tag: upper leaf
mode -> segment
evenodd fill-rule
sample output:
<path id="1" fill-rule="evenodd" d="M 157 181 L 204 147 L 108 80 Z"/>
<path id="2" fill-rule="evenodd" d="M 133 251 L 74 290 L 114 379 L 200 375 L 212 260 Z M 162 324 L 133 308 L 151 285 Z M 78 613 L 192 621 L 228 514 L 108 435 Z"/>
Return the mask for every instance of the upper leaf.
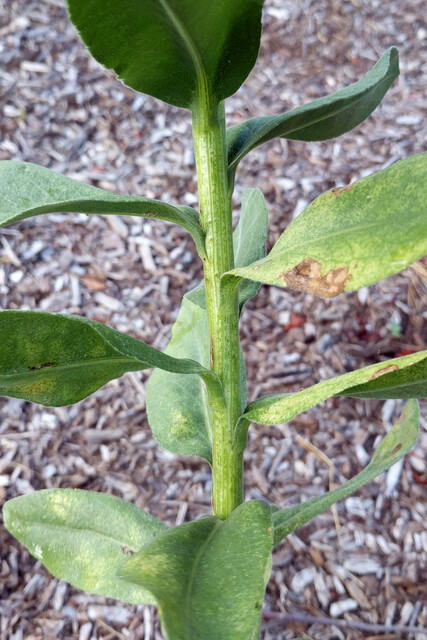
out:
<path id="1" fill-rule="evenodd" d="M 289 225 L 267 257 L 245 268 L 234 269 L 230 274 L 269 284 L 301 290 L 327 298 L 371 284 L 402 270 L 427 252 L 427 152 L 398 162 L 384 170 L 348 186 L 331 190 L 318 197 Z"/>
<path id="2" fill-rule="evenodd" d="M 255 63 L 260 43 L 262 0 L 150 0 L 121 2 L 119 7 L 116 0 L 68 0 L 70 16 L 86 45 L 94 57 L 106 67 L 114 69 L 120 79 L 135 90 L 151 95 L 179 107 L 189 108 L 201 94 L 208 92 L 219 102 L 234 93 L 242 84 Z"/>
<path id="3" fill-rule="evenodd" d="M 351 130 L 362 122 L 374 111 L 393 82 L 399 74 L 398 50 L 393 47 L 386 52 L 372 69 L 359 81 L 342 90 L 319 99 L 280 115 L 254 118 L 230 128 L 227 133 L 228 160 L 230 169 L 234 170 L 242 158 L 254 148 L 276 137 L 307 141 L 317 141 L 333 138 Z"/>
<path id="4" fill-rule="evenodd" d="M 401 418 L 393 428 L 385 437 L 375 451 L 371 461 L 367 467 L 352 479 L 332 491 L 289 509 L 273 511 L 272 515 L 274 526 L 275 545 L 295 529 L 308 522 L 338 501 L 346 497 L 372 480 L 390 467 L 410 451 L 417 439 L 419 424 L 419 409 L 418 402 L 414 399 L 408 401 L 403 408 Z"/>
<path id="5" fill-rule="evenodd" d="M 131 558 L 118 572 L 121 578 L 149 590 L 156 599 L 165 635 L 170 640 L 247 640 L 259 623 L 264 592 L 271 566 L 271 551 L 273 540 L 270 506 L 260 501 L 253 501 L 240 505 L 224 522 L 212 516 L 174 528 L 147 545 Z"/>
<path id="6" fill-rule="evenodd" d="M 83 318 L 42 312 L 5 310 L 0 312 L 0 395 L 15 397 L 50 406 L 62 406 L 74 403 L 86 397 L 109 381 L 122 375 L 126 372 L 156 367 L 183 374 L 198 374 L 219 393 L 219 382 L 213 373 L 196 362 L 189 360 L 179 360 L 164 354 L 136 339 L 116 331 L 100 323 Z"/>
<path id="7" fill-rule="evenodd" d="M 300 413 L 307 410 L 330 397 L 337 395 L 377 398 L 410 398 L 427 396 L 427 350 L 379 363 L 324 381 L 295 393 L 265 396 L 251 403 L 243 415 L 243 419 L 265 425 L 280 424 L 290 420 Z"/>
<path id="8" fill-rule="evenodd" d="M 189 207 L 170 205 L 160 201 L 139 197 L 118 195 L 71 179 L 49 169 L 28 163 L 15 161 L 0 161 L 0 227 L 27 218 L 46 213 L 61 212 L 70 212 L 92 214 L 116 214 L 140 216 L 161 219 L 178 224 L 191 233 L 201 256 L 205 255 L 204 235 L 199 222 L 199 213 Z"/>
<path id="9" fill-rule="evenodd" d="M 167 530 L 166 526 L 149 514 L 130 503 L 111 495 L 75 489 L 56 489 L 39 491 L 8 501 L 3 508 L 5 526 L 14 537 L 28 548 L 31 554 L 45 566 L 56 577 L 90 593 L 101 595 L 134 604 L 155 604 L 150 592 L 140 586 L 119 579 L 115 571 L 134 553 L 157 536 Z"/>

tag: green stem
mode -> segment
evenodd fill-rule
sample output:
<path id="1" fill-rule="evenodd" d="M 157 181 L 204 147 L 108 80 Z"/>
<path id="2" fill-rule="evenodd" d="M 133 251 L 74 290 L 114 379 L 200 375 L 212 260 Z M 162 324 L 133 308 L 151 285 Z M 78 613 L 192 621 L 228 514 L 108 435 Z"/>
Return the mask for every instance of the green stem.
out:
<path id="1" fill-rule="evenodd" d="M 224 520 L 243 500 L 243 453 L 233 446 L 233 434 L 236 423 L 242 412 L 240 381 L 239 315 L 237 291 L 231 288 L 221 288 L 221 275 L 234 267 L 231 194 L 229 186 L 225 138 L 225 119 L 223 102 L 218 105 L 205 94 L 204 99 L 200 99 L 192 112 L 196 162 L 198 175 L 201 223 L 206 236 L 206 256 L 204 263 L 207 309 L 210 338 L 211 369 L 217 374 L 223 386 L 225 402 L 225 411 L 213 410 L 213 462 L 212 466 L 213 476 L 212 498 L 214 513 Z"/>

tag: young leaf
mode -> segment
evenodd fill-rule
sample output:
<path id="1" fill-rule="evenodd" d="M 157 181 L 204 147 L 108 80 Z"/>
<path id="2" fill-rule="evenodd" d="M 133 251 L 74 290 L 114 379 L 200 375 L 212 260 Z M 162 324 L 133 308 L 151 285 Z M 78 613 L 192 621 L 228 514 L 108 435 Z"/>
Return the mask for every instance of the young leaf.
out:
<path id="1" fill-rule="evenodd" d="M 206 388 L 199 376 L 191 375 L 184 377 L 156 369 L 151 376 L 147 386 L 146 397 L 148 419 L 155 438 L 166 449 L 180 455 L 196 455 L 212 462 L 212 440 L 211 411 L 208 401 Z M 209 339 L 204 280 L 199 286 L 185 295 L 177 320 L 173 326 L 171 339 L 165 353 L 178 358 L 191 358 L 203 364 L 207 369 L 210 365 Z M 263 195 L 259 189 L 246 189 L 243 194 L 241 216 L 233 236 L 235 261 L 238 266 L 243 266 L 265 255 L 268 215 Z M 239 301 L 241 306 L 258 291 L 259 284 L 244 279 L 239 289 Z M 241 389 L 243 400 L 242 411 L 246 401 L 246 382 L 244 362 L 242 355 L 241 374 Z M 167 387 L 168 391 L 167 397 L 163 392 Z"/>
<path id="2" fill-rule="evenodd" d="M 324 381 L 293 394 L 281 394 L 262 397 L 249 405 L 242 417 L 247 421 L 252 421 L 261 425 L 280 424 L 290 420 L 300 413 L 307 410 L 330 397 L 338 395 L 385 399 L 390 398 L 410 398 L 427 396 L 427 350 L 382 362 Z"/>
<path id="3" fill-rule="evenodd" d="M 193 237 L 200 255 L 205 256 L 204 234 L 200 225 L 198 212 L 187 206 L 177 206 L 146 198 L 120 195 L 78 182 L 49 169 L 28 163 L 16 161 L 0 161 L 0 227 L 27 218 L 46 213 L 65 212 L 92 214 L 116 214 L 140 216 L 169 221 L 184 227 Z"/>
<path id="4" fill-rule="evenodd" d="M 332 491 L 289 509 L 273 511 L 272 516 L 274 527 L 274 533 L 275 545 L 294 530 L 306 523 L 327 509 L 339 500 L 343 499 L 375 478 L 394 464 L 409 452 L 417 439 L 419 422 L 419 408 L 417 400 L 413 399 L 406 402 L 402 411 L 401 419 L 385 437 L 376 450 L 369 465 L 361 472 L 343 485 Z"/>
<path id="5" fill-rule="evenodd" d="M 166 530 L 166 526 L 149 514 L 128 502 L 111 495 L 79 490 L 55 489 L 40 491 L 10 500 L 3 506 L 3 515 L 6 528 L 20 542 L 56 577 L 90 593 L 118 599 L 133 604 L 154 604 L 153 595 L 141 586 L 120 580 L 115 572 L 129 557 Z"/>
<path id="6" fill-rule="evenodd" d="M 320 196 L 299 216 L 289 225 L 267 257 L 244 268 L 233 269 L 230 274 L 251 279 L 255 281 L 308 292 L 327 298 L 371 284 L 400 271 L 427 253 L 427 152 L 401 161 L 378 173 L 345 187 L 334 189 Z"/>
<path id="7" fill-rule="evenodd" d="M 227 133 L 228 162 L 231 170 L 234 171 L 241 159 L 254 148 L 276 137 L 281 137 L 295 140 L 314 141 L 330 139 L 349 131 L 365 120 L 379 104 L 387 91 L 399 74 L 398 50 L 392 46 L 361 80 L 338 92 L 324 97 L 280 115 L 254 118 L 230 128 Z"/>
<path id="8" fill-rule="evenodd" d="M 206 92 L 219 102 L 234 93 L 244 81 L 255 63 L 260 43 L 262 0 L 214 0 L 149 0 L 121 3 L 119 11 L 115 0 L 68 0 L 70 17 L 93 56 L 107 68 L 112 68 L 126 85 L 177 106 L 188 108 Z"/>
<path id="9" fill-rule="evenodd" d="M 260 501 L 253 501 L 240 505 L 224 522 L 213 516 L 204 517 L 197 521 L 179 526 L 158 537 L 131 558 L 118 572 L 121 578 L 150 591 L 156 599 L 165 635 L 169 640 L 248 640 L 259 624 L 263 597 L 271 566 L 271 551 L 273 540 L 270 506 Z"/>
<path id="10" fill-rule="evenodd" d="M 0 312 L 0 395 L 15 397 L 50 406 L 62 406 L 74 403 L 88 396 L 109 381 L 122 375 L 126 372 L 158 367 L 177 373 L 200 375 L 213 392 L 220 395 L 220 384 L 215 375 L 196 362 L 188 360 L 179 360 L 164 354 L 140 341 L 112 329 L 101 323 L 74 316 L 40 312 L 7 310 Z"/>

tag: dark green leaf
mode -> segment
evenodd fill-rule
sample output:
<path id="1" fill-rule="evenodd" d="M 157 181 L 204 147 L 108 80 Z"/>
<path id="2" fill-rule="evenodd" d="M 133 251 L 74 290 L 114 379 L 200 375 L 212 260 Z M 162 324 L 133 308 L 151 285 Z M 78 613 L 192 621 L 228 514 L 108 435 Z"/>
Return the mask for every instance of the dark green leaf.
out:
<path id="1" fill-rule="evenodd" d="M 106 67 L 113 69 L 124 83 L 141 92 L 146 93 L 176 106 L 190 108 L 197 98 L 206 92 L 220 101 L 232 94 L 240 87 L 255 63 L 259 47 L 261 32 L 261 15 L 263 0 L 214 0 L 151 0 L 124 2 L 118 6 L 116 0 L 68 0 L 70 16 L 86 45 L 94 57 Z"/>
<path id="2" fill-rule="evenodd" d="M 169 640 L 248 640 L 259 625 L 264 592 L 271 567 L 271 551 L 273 540 L 270 506 L 260 501 L 252 501 L 239 506 L 224 522 L 210 515 L 197 521 L 179 526 L 163 534 L 132 557 L 119 571 L 120 577 L 151 592 L 157 601 L 164 632 Z"/>
<path id="3" fill-rule="evenodd" d="M 265 425 L 282 423 L 290 420 L 300 413 L 307 410 L 330 397 L 338 395 L 380 398 L 410 398 L 427 396 L 427 350 L 382 362 L 324 381 L 293 394 L 280 394 L 263 397 L 251 403 L 243 415 L 243 419 Z"/>
<path id="4" fill-rule="evenodd" d="M 308 522 L 337 502 L 360 488 L 375 478 L 394 464 L 409 452 L 417 439 L 419 422 L 419 407 L 416 399 L 407 401 L 402 411 L 401 419 L 385 437 L 376 450 L 369 465 L 361 472 L 353 478 L 336 489 L 326 494 L 312 499 L 295 507 L 283 510 L 273 511 L 272 515 L 274 526 L 275 545 L 295 529 Z"/>
<path id="5" fill-rule="evenodd" d="M 122 375 L 126 372 L 158 367 L 177 373 L 200 375 L 210 387 L 220 393 L 219 383 L 215 375 L 196 362 L 177 359 L 164 354 L 140 341 L 112 329 L 101 323 L 74 316 L 40 312 L 7 310 L 0 312 L 0 395 L 15 397 L 50 406 L 61 406 L 74 403 L 88 396 L 107 382 Z"/>
<path id="6" fill-rule="evenodd" d="M 264 283 L 301 290 L 327 298 L 374 283 L 402 270 L 427 252 L 427 152 L 396 163 L 385 170 L 345 187 L 332 190 L 320 196 L 299 216 L 289 225 L 267 257 L 245 268 L 235 269 L 229 273 Z"/>
<path id="7" fill-rule="evenodd" d="M 3 508 L 5 526 L 15 538 L 25 545 L 32 555 L 43 563 L 46 568 L 54 575 L 87 592 L 117 599 L 134 604 L 154 604 L 154 599 L 150 592 L 138 585 L 123 581 L 118 578 L 116 571 L 130 556 L 167 529 L 165 525 L 144 511 L 131 504 L 112 495 L 80 490 L 55 489 L 39 491 L 8 501 Z"/>
<path id="8" fill-rule="evenodd" d="M 200 255 L 205 256 L 204 235 L 199 222 L 199 213 L 189 207 L 171 205 L 147 198 L 119 195 L 78 182 L 44 167 L 17 161 L 0 161 L 0 227 L 27 218 L 46 213 L 65 212 L 92 214 L 116 214 L 138 216 L 161 219 L 178 224 L 186 229 L 193 237 Z"/>
<path id="9" fill-rule="evenodd" d="M 230 169 L 234 171 L 241 159 L 254 148 L 276 137 L 281 137 L 295 140 L 314 141 L 330 139 L 349 131 L 365 120 L 379 104 L 393 82 L 399 74 L 398 50 L 393 47 L 388 50 L 371 70 L 361 80 L 338 92 L 324 97 L 280 115 L 254 118 L 230 128 L 227 133 L 228 158 Z"/>

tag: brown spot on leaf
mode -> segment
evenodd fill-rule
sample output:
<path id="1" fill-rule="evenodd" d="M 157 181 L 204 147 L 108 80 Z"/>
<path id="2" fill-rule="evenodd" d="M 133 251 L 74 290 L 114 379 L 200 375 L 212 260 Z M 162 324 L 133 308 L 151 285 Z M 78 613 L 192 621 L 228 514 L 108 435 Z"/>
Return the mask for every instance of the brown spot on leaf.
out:
<path id="1" fill-rule="evenodd" d="M 391 453 L 391 455 L 395 455 L 402 447 L 402 445 L 400 442 L 399 444 L 395 446 Z"/>
<path id="2" fill-rule="evenodd" d="M 399 367 L 395 364 L 391 365 L 389 365 L 375 372 L 370 378 L 370 380 L 373 380 L 386 374 L 390 373 L 399 369 Z"/>
<path id="3" fill-rule="evenodd" d="M 123 554 L 128 555 L 133 555 L 135 552 L 130 549 L 129 548 L 125 546 L 121 546 L 120 549 Z"/>
<path id="4" fill-rule="evenodd" d="M 42 369 L 47 368 L 54 365 L 55 364 L 51 362 L 47 362 L 42 364 L 41 365 L 29 367 L 27 368 L 31 371 L 38 370 Z"/>
<path id="5" fill-rule="evenodd" d="M 210 342 L 210 364 L 211 370 L 213 370 L 214 360 L 214 347 L 213 338 L 211 335 Z"/>
<path id="6" fill-rule="evenodd" d="M 355 185 L 351 184 L 344 187 L 341 187 L 335 188 L 331 190 L 331 194 L 336 197 L 337 197 L 346 191 L 350 191 L 353 187 Z"/>
<path id="7" fill-rule="evenodd" d="M 331 298 L 336 296 L 344 291 L 346 283 L 352 276 L 348 273 L 349 267 L 344 267 L 336 269 L 330 269 L 326 274 L 322 276 L 322 265 L 311 257 L 307 257 L 300 263 L 287 272 L 281 273 L 278 277 L 283 279 L 287 287 L 307 292 L 326 298 Z"/>

